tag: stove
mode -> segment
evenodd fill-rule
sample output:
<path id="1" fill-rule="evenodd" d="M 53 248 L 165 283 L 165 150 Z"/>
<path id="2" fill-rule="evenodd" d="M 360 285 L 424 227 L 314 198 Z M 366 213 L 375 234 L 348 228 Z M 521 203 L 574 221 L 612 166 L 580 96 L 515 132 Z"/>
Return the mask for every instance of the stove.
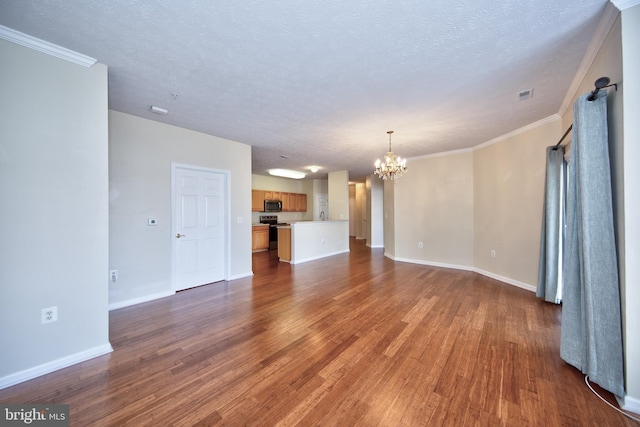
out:
<path id="1" fill-rule="evenodd" d="M 278 223 L 278 219 L 277 215 L 261 215 L 263 216 L 259 216 L 259 222 L 262 224 L 277 225 Z"/>
<path id="2" fill-rule="evenodd" d="M 263 215 L 258 217 L 261 224 L 267 224 L 270 226 L 269 231 L 269 249 L 278 249 L 278 240 L 277 231 L 278 219 L 277 215 Z"/>

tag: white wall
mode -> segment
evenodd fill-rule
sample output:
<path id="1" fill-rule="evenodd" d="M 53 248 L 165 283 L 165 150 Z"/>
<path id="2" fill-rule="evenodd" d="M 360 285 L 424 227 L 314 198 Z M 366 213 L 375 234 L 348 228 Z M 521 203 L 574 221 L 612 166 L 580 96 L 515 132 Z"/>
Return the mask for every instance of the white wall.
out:
<path id="1" fill-rule="evenodd" d="M 640 249 L 640 194 L 637 187 L 640 182 L 640 127 L 638 119 L 640 115 L 640 5 L 622 11 L 621 15 L 622 61 L 624 80 L 623 84 L 624 134 L 624 218 L 625 224 L 624 235 L 625 273 L 623 279 L 624 292 L 623 296 L 626 390 L 625 405 L 636 412 L 640 412 L 640 334 L 636 331 L 640 330 Z"/>
<path id="2" fill-rule="evenodd" d="M 158 297 L 172 293 L 171 272 L 171 162 L 230 171 L 230 266 L 229 279 L 251 275 L 251 148 L 247 145 L 114 111 L 109 111 L 109 172 L 110 194 L 110 268 L 119 270 L 119 281 L 110 285 L 110 303 L 113 308 Z M 151 228 L 147 224 L 147 218 L 156 218 L 159 224 Z M 243 218 L 242 223 L 238 223 L 238 218 Z"/>
<path id="3" fill-rule="evenodd" d="M 328 219 L 333 220 L 349 220 L 349 194 L 348 171 L 337 171 L 328 174 L 328 182 L 329 212 Z"/>
<path id="4" fill-rule="evenodd" d="M 0 344 L 0 388 L 112 350 L 108 338 L 108 211 L 107 68 L 101 64 L 85 68 L 0 39 L 0 229 Z M 41 325 L 41 308 L 58 307 L 58 322 Z"/>
<path id="5" fill-rule="evenodd" d="M 545 176 L 546 147 L 556 144 L 562 134 L 559 117 L 548 121 L 542 121 L 539 125 L 498 142 L 474 151 L 473 157 L 474 239 L 474 251 L 473 266 L 477 269 L 516 281 L 535 289 L 537 282 L 541 221 Z M 495 251 L 495 257 L 491 256 L 491 250 Z"/>
<path id="6" fill-rule="evenodd" d="M 470 150 L 462 153 L 411 159 L 409 172 L 394 184 L 395 196 L 395 258 L 429 264 L 468 267 L 473 265 L 473 190 L 473 155 Z M 424 247 L 419 247 L 420 241 Z"/>
<path id="7" fill-rule="evenodd" d="M 367 214 L 366 188 L 364 183 L 355 183 L 355 218 L 351 218 L 349 219 L 355 223 L 355 235 L 356 239 L 365 240 L 368 238 L 367 229 L 366 225 L 368 221 Z"/>
<path id="8" fill-rule="evenodd" d="M 394 182 L 384 181 L 383 184 L 383 227 L 385 255 L 391 258 L 395 257 L 396 248 L 395 233 L 396 235 L 395 224 L 395 186 Z"/>
<path id="9" fill-rule="evenodd" d="M 367 204 L 369 225 L 370 229 L 368 235 L 367 246 L 374 248 L 379 248 L 384 247 L 384 188 L 383 181 L 374 175 L 371 175 L 366 178 L 367 198 L 368 203 Z"/>

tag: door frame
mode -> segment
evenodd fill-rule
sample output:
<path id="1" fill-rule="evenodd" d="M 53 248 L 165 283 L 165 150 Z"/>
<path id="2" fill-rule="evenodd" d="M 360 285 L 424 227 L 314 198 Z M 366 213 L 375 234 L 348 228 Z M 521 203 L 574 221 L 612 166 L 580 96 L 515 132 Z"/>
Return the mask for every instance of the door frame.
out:
<path id="1" fill-rule="evenodd" d="M 207 173 L 223 174 L 224 182 L 223 186 L 224 190 L 223 202 L 224 204 L 223 212 L 224 211 L 223 227 L 224 233 L 224 280 L 228 282 L 230 271 L 230 255 L 231 251 L 230 242 L 230 233 L 231 229 L 230 222 L 230 170 L 225 170 L 194 165 L 171 162 L 171 242 L 170 246 L 171 254 L 171 287 L 173 292 L 176 292 L 177 272 L 177 264 L 176 251 L 177 239 L 173 237 L 177 234 L 176 223 L 176 187 L 175 183 L 176 173 L 178 169 L 188 170 Z"/>

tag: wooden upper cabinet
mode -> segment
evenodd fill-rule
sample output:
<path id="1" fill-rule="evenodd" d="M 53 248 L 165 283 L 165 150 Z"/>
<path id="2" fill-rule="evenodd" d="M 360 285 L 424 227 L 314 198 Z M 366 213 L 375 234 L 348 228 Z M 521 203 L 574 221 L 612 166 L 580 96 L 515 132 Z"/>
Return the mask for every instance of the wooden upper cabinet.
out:
<path id="1" fill-rule="evenodd" d="M 263 190 L 252 190 L 252 211 L 256 211 L 260 212 L 264 210 L 265 191 Z"/>
<path id="2" fill-rule="evenodd" d="M 301 212 L 306 212 L 307 210 L 307 194 L 296 194 L 296 211 Z"/>
<path id="3" fill-rule="evenodd" d="M 287 193 L 281 193 L 282 209 L 282 211 L 286 212 L 295 211 L 295 197 L 294 199 L 295 194 Z"/>
<path id="4" fill-rule="evenodd" d="M 281 201 L 282 199 L 282 194 L 281 192 L 265 190 L 265 199 L 268 200 L 277 200 Z"/>
<path id="5" fill-rule="evenodd" d="M 252 211 L 260 212 L 264 211 L 264 200 L 278 200 L 282 202 L 282 212 L 307 212 L 307 194 L 281 192 L 265 190 L 252 190 Z"/>

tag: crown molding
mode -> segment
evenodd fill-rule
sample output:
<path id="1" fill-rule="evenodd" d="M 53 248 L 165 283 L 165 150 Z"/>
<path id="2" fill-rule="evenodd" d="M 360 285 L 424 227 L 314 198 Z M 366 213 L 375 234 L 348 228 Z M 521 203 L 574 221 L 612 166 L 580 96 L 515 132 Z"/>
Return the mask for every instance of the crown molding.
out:
<path id="1" fill-rule="evenodd" d="M 467 153 L 473 151 L 475 147 L 460 149 L 446 151 L 423 155 L 412 157 L 408 157 L 407 160 L 415 161 L 425 159 L 448 156 Z"/>
<path id="2" fill-rule="evenodd" d="M 85 67 L 91 67 L 98 61 L 90 57 L 40 39 L 31 36 L 4 26 L 0 24 L 0 38 L 26 47 Z"/>
<path id="3" fill-rule="evenodd" d="M 563 116 L 576 97 L 577 90 L 585 78 L 607 36 L 614 24 L 620 12 L 612 2 L 606 4 L 605 10 L 599 22 L 594 35 L 587 49 L 579 67 L 560 107 L 558 114 Z M 640 0 L 631 0 L 636 2 Z"/>
<path id="4" fill-rule="evenodd" d="M 423 155 L 412 157 L 408 157 L 407 160 L 413 161 L 437 157 L 447 156 L 472 152 L 500 142 L 542 126 L 562 119 L 557 113 L 544 118 L 535 122 L 522 127 L 515 130 L 492 139 L 469 148 L 460 149 L 436 153 Z"/>
<path id="5" fill-rule="evenodd" d="M 610 0 L 615 6 L 615 7 L 621 11 L 635 6 L 640 4 L 640 0 Z"/>
<path id="6" fill-rule="evenodd" d="M 534 129 L 556 121 L 561 120 L 561 116 L 557 114 L 552 115 L 532 123 L 510 132 L 475 146 L 472 148 L 474 152 L 475 151 L 500 142 Z"/>

